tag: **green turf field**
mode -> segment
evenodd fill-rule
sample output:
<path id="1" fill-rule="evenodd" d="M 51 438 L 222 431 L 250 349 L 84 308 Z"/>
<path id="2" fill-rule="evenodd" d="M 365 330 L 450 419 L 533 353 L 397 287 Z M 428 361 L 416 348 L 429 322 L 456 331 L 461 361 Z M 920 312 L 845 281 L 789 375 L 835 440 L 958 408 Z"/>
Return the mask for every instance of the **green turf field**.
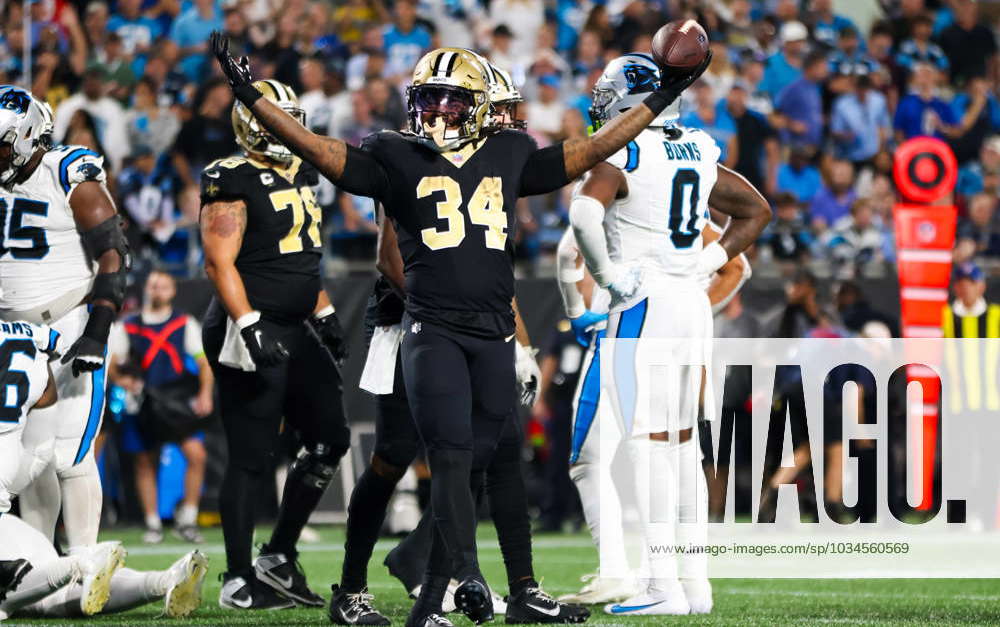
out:
<path id="1" fill-rule="evenodd" d="M 994 580 L 715 580 L 715 612 L 707 617 L 685 617 L 615 618 L 602 615 L 598 607 L 588 624 L 607 627 L 614 626 L 680 624 L 705 625 L 867 624 L 924 625 L 931 621 L 946 625 L 1000 625 L 1000 582 Z M 211 572 L 206 582 L 204 606 L 187 621 L 171 621 L 158 617 L 163 604 L 153 604 L 125 614 L 99 616 L 88 620 L 87 624 L 142 626 L 175 624 L 208 625 L 329 625 L 323 609 L 294 610 L 266 613 L 239 613 L 218 608 L 219 574 L 224 564 L 220 530 L 207 530 L 205 544 L 200 548 L 210 558 Z M 597 558 L 585 535 L 536 535 L 535 561 L 538 576 L 543 577 L 543 587 L 555 595 L 578 589 L 580 576 L 594 569 Z M 339 575 L 342 555 L 343 529 L 339 527 L 320 527 L 321 543 L 303 546 L 301 561 L 315 589 L 328 597 L 330 582 Z M 377 546 L 370 574 L 370 590 L 376 594 L 376 607 L 387 613 L 396 625 L 402 626 L 410 604 L 399 585 L 380 563 L 393 542 L 384 540 Z M 191 547 L 170 538 L 159 546 L 142 546 L 138 531 L 115 530 L 101 539 L 121 539 L 129 550 L 127 565 L 139 569 L 162 569 Z M 490 583 L 503 583 L 502 563 L 491 528 L 481 531 L 480 553 L 484 571 Z M 78 624 L 82 621 L 23 620 L 15 618 L 3 624 Z M 472 624 L 463 617 L 451 616 L 458 626 Z"/>

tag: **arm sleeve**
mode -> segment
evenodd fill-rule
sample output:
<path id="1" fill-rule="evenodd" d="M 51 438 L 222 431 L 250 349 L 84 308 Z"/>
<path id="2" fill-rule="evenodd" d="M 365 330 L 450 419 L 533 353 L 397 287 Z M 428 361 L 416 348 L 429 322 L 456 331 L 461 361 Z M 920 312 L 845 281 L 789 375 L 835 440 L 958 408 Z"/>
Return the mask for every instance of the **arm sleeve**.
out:
<path id="1" fill-rule="evenodd" d="M 567 228 L 558 245 L 556 258 L 558 286 L 563 299 L 565 312 L 569 318 L 576 318 L 583 314 L 586 309 L 583 297 L 575 284 L 584 278 L 584 268 L 575 266 L 578 250 L 574 233 L 572 228 Z"/>
<path id="2" fill-rule="evenodd" d="M 520 192 L 519 196 L 528 196 L 542 194 L 557 190 L 571 182 L 567 176 L 562 142 L 545 148 L 535 150 L 528 158 L 522 171 Z"/>
<path id="3" fill-rule="evenodd" d="M 578 195 L 572 200 L 570 208 L 570 219 L 576 240 L 589 270 L 597 283 L 602 287 L 607 287 L 614 279 L 615 267 L 609 255 L 603 224 L 605 209 L 601 202 L 591 197 L 583 195 Z"/>
<path id="4" fill-rule="evenodd" d="M 334 183 L 342 190 L 355 195 L 369 197 L 384 202 L 389 189 L 388 176 L 383 166 L 371 152 L 365 148 L 366 144 L 360 149 L 348 144 L 345 164 L 343 172 L 339 180 Z"/>

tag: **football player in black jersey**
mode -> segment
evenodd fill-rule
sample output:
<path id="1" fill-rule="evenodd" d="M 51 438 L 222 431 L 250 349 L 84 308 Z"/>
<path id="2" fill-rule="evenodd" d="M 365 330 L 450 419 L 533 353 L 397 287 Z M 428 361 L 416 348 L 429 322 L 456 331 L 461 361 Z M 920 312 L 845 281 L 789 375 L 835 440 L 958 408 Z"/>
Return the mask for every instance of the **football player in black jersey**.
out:
<path id="1" fill-rule="evenodd" d="M 379 211 L 378 270 L 382 273 L 375 283 L 366 311 L 365 326 L 370 345 L 365 373 L 394 369 L 391 392 L 386 381 L 380 385 L 363 379 L 363 385 L 375 394 L 376 436 L 372 459 L 351 495 L 341 584 L 335 587 L 330 608 L 331 621 L 343 625 L 370 625 L 389 624 L 373 607 L 374 595 L 366 594 L 367 567 L 394 488 L 418 452 L 418 435 L 409 410 L 399 356 L 393 351 L 404 310 L 403 266 L 392 225 Z M 585 607 L 559 603 L 542 590 L 533 573 L 530 519 L 521 464 L 521 451 L 524 438 L 518 414 L 512 411 L 493 457 L 484 473 L 474 472 L 473 487 L 485 486 L 508 577 L 509 595 L 505 601 L 493 592 L 495 613 L 505 613 L 509 623 L 582 623 L 590 614 Z M 433 539 L 433 521 L 429 507 L 418 525 L 387 557 L 384 563 L 412 595 L 421 585 Z M 516 108 L 523 99 L 507 74 L 476 55 L 486 69 L 490 100 L 489 133 L 506 128 L 524 128 L 524 122 L 517 119 Z M 519 372 L 520 395 L 530 406 L 534 390 L 529 390 L 528 373 L 537 369 L 530 347 L 518 351 L 519 359 L 528 363 Z M 519 320 L 517 342 L 523 347 L 530 343 Z"/>
<path id="2" fill-rule="evenodd" d="M 350 440 L 341 399 L 341 382 L 335 362 L 346 357 L 342 330 L 320 279 L 321 214 L 312 189 L 318 182 L 317 172 L 264 130 L 244 104 L 237 102 L 232 112 L 234 130 L 245 155 L 212 162 L 202 173 L 201 231 L 205 250 L 205 268 L 216 289 L 203 326 L 204 346 L 219 388 L 221 414 L 227 437 L 229 457 L 221 489 L 220 505 L 227 560 L 219 605 L 235 609 L 273 609 L 298 605 L 323 606 L 323 599 L 310 590 L 296 560 L 296 544 L 302 529 L 331 480 Z M 288 474 L 275 528 L 257 559 L 250 563 L 255 507 L 261 490 L 269 490 L 282 418 L 299 434 L 304 446 Z M 294 119 L 305 121 L 293 90 L 275 80 L 254 82 L 254 90 Z"/>
<path id="3" fill-rule="evenodd" d="M 346 192 L 379 199 L 393 221 L 404 265 L 406 299 L 403 322 L 402 367 L 410 407 L 425 447 L 432 475 L 431 500 L 437 529 L 428 574 L 407 623 L 412 626 L 441 625 L 440 606 L 447 583 L 454 574 L 460 582 L 455 593 L 456 606 L 477 623 L 492 619 L 492 602 L 477 562 L 474 501 L 469 486 L 472 466 L 482 467 L 492 454 L 512 406 L 511 391 L 515 387 L 512 238 L 516 226 L 512 209 L 518 197 L 556 191 L 626 145 L 703 72 L 710 58 L 686 75 L 673 73 L 640 105 L 619 116 L 595 134 L 539 149 L 527 134 L 510 131 L 482 133 L 488 109 L 485 69 L 465 50 L 450 48 L 435 49 L 418 62 L 407 94 L 410 130 L 406 133 L 386 131 L 369 136 L 358 149 L 338 139 L 316 136 L 254 88 L 247 59 L 234 60 L 228 52 L 228 39 L 216 32 L 212 39 L 213 50 L 237 97 L 272 134 Z"/>

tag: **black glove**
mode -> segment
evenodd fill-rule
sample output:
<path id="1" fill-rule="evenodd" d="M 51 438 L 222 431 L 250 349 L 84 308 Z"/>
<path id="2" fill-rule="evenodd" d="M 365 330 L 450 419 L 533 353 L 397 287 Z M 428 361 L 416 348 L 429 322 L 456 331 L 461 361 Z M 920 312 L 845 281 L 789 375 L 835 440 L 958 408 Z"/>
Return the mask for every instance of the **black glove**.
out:
<path id="1" fill-rule="evenodd" d="M 686 73 L 677 73 L 676 69 L 660 67 L 660 85 L 657 90 L 645 98 L 643 102 L 657 115 L 673 102 L 705 72 L 712 60 L 712 51 L 709 50 L 701 64 Z"/>
<path id="2" fill-rule="evenodd" d="M 279 339 L 273 339 L 263 326 L 259 320 L 239 330 L 254 363 L 258 369 L 276 366 L 285 361 L 290 355 Z"/>
<path id="3" fill-rule="evenodd" d="M 320 318 L 310 316 L 307 323 L 316 335 L 320 343 L 328 350 L 334 361 L 339 366 L 349 355 L 347 341 L 343 330 L 336 313 L 332 312 Z"/>
<path id="4" fill-rule="evenodd" d="M 111 325 L 116 317 L 113 308 L 101 305 L 92 307 L 89 318 L 82 334 L 66 352 L 61 359 L 62 364 L 72 363 L 72 375 L 77 378 L 81 372 L 90 372 L 95 371 L 103 367 L 105 363 L 107 343 Z"/>
<path id="5" fill-rule="evenodd" d="M 261 97 L 261 93 L 252 85 L 253 79 L 250 72 L 249 61 L 245 55 L 238 60 L 233 58 L 230 53 L 230 45 L 228 37 L 219 31 L 212 31 L 210 39 L 211 49 L 228 81 L 235 96 L 248 108 Z"/>

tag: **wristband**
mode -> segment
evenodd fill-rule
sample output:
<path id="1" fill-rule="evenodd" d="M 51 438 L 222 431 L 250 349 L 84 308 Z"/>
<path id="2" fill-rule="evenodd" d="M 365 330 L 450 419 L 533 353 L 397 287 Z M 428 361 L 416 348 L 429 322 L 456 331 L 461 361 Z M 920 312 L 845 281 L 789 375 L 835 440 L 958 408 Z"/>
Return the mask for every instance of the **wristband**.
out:
<path id="1" fill-rule="evenodd" d="M 716 240 L 708 245 L 699 253 L 697 263 L 699 272 L 703 275 L 710 275 L 717 271 L 729 261 L 729 256 L 725 249 Z"/>
<path id="2" fill-rule="evenodd" d="M 116 317 L 114 310 L 110 307 L 103 305 L 96 305 L 91 308 L 88 320 L 82 335 L 98 341 L 102 343 L 106 343 L 109 335 L 110 329 Z"/>
<path id="3" fill-rule="evenodd" d="M 654 91 L 645 98 L 643 102 L 653 113 L 654 115 L 658 115 L 677 98 L 675 97 L 677 96 L 671 97 L 661 91 Z"/>
<path id="4" fill-rule="evenodd" d="M 260 312 L 255 310 L 248 313 L 235 320 L 235 322 L 241 331 L 249 326 L 250 326 L 260 321 L 261 316 Z"/>
<path id="5" fill-rule="evenodd" d="M 233 95 L 249 109 L 262 96 L 261 92 L 254 87 L 251 83 L 245 83 L 232 87 Z"/>
<path id="6" fill-rule="evenodd" d="M 331 304 L 325 307 L 318 312 L 312 315 L 315 320 L 320 320 L 326 317 L 335 313 L 335 307 Z"/>

